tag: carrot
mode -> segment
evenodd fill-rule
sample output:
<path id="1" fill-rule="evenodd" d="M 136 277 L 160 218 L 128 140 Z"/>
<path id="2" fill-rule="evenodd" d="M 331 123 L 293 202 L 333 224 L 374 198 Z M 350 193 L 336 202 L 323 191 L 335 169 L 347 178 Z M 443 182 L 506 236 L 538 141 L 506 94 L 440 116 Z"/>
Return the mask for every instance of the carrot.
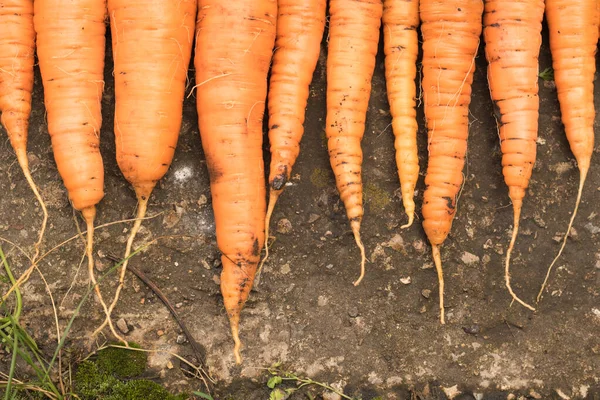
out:
<path id="1" fill-rule="evenodd" d="M 175 2 L 147 0 L 143 1 L 107 0 L 111 28 L 115 83 L 115 114 L 114 127 L 118 165 L 125 178 L 133 186 L 138 202 L 136 219 L 129 236 L 116 292 L 109 309 L 109 314 L 114 310 L 124 283 L 124 279 L 134 239 L 145 216 L 149 199 L 156 184 L 166 173 L 173 159 L 181 126 L 183 101 L 186 87 L 187 72 L 191 56 L 196 8 L 196 0 L 182 0 Z M 108 315 L 106 320 L 95 332 L 100 331 L 110 319 Z"/>
<path id="2" fill-rule="evenodd" d="M 509 189 L 509 196 L 512 202 L 514 214 L 513 231 L 505 262 L 505 281 L 507 288 L 513 299 L 531 310 L 535 309 L 520 299 L 511 289 L 509 268 L 511 255 L 518 232 L 523 199 L 528 186 L 536 156 L 536 144 L 538 129 L 539 98 L 538 93 L 538 76 L 539 66 L 538 59 L 541 43 L 541 31 L 544 8 L 544 0 L 485 0 L 484 29 L 485 50 L 488 63 L 488 79 L 491 97 L 494 104 L 501 146 L 503 173 L 505 181 Z"/>
<path id="3" fill-rule="evenodd" d="M 419 24 L 419 0 L 384 0 L 383 17 L 386 84 L 392 119 L 392 129 L 395 136 L 396 161 L 401 187 L 402 201 L 409 221 L 400 228 L 405 228 L 413 225 L 415 206 L 413 196 L 419 173 L 418 152 L 417 148 L 416 91 L 415 79 L 416 75 L 416 64 L 418 52 L 418 39 L 417 28 Z"/>
<path id="4" fill-rule="evenodd" d="M 270 219 L 276 203 L 291 175 L 292 168 L 298 156 L 300 141 L 304 132 L 303 126 L 310 84 L 320 53 L 320 44 L 324 32 L 326 13 L 326 0 L 309 0 L 301 2 L 294 0 L 279 0 L 278 5 L 277 34 L 273 59 L 268 97 L 269 126 L 269 136 L 271 157 L 269 179 L 269 198 L 265 226 L 266 235 L 265 248 L 266 253 L 261 264 L 261 268 L 268 257 L 268 243 Z"/>
<path id="5" fill-rule="evenodd" d="M 456 210 L 457 198 L 463 183 L 463 170 L 467 147 L 469 106 L 471 99 L 471 87 L 475 66 L 475 60 L 480 40 L 483 5 L 480 0 L 421 0 L 420 5 L 421 29 L 423 37 L 422 84 L 428 133 L 428 148 L 429 154 L 422 211 L 424 220 L 423 227 L 431 245 L 439 282 L 440 322 L 445 324 L 444 307 L 444 282 L 440 251 L 440 247 L 449 233 Z"/>
<path id="6" fill-rule="evenodd" d="M 598 39 L 597 33 L 599 22 L 597 0 L 582 0 L 577 2 L 561 0 L 546 0 L 546 15 L 549 31 L 551 52 L 553 60 L 554 77 L 558 95 L 565 132 L 572 152 L 577 162 L 580 174 L 579 188 L 573 213 L 559 251 L 549 267 L 544 281 L 537 297 L 539 303 L 553 266 L 563 252 L 581 200 L 582 192 L 589 168 L 594 147 L 594 76 L 596 69 L 595 57 Z"/>
<path id="7" fill-rule="evenodd" d="M 361 270 L 359 278 L 353 283 L 356 287 L 365 275 L 365 250 L 360 237 L 360 227 L 364 212 L 363 208 L 361 166 L 363 158 L 361 144 L 365 128 L 365 122 L 371 88 L 371 81 L 375 65 L 375 58 L 378 48 L 379 34 L 383 9 L 381 0 L 331 0 L 329 8 L 330 14 L 328 54 L 327 65 L 327 101 L 326 132 L 330 161 L 335 176 L 337 188 L 344 203 L 353 234 L 361 253 Z"/>
<path id="8" fill-rule="evenodd" d="M 241 364 L 239 330 L 240 314 L 251 290 L 265 237 L 266 200 L 263 156 L 262 151 L 262 123 L 267 93 L 267 79 L 276 33 L 277 2 L 273 0 L 199 0 L 196 33 L 195 65 L 197 88 L 197 107 L 200 133 L 210 178 L 213 208 L 215 217 L 217 243 L 222 255 L 221 289 L 232 332 L 236 362 Z"/>
<path id="9" fill-rule="evenodd" d="M 34 4 L 34 25 L 37 36 L 37 51 L 44 90 L 44 99 L 47 113 L 48 127 L 58 171 L 67 189 L 70 200 L 74 208 L 82 213 L 87 225 L 87 244 L 86 248 L 89 276 L 104 311 L 109 313 L 94 276 L 93 247 L 94 225 L 96 206 L 104 196 L 104 173 L 103 162 L 99 149 L 102 118 L 101 111 L 101 101 L 104 85 L 105 28 L 106 4 L 105 0 L 79 0 L 71 2 L 67 8 L 61 0 L 36 0 Z M 111 331 L 116 335 L 116 331 L 111 324 Z"/>
<path id="10" fill-rule="evenodd" d="M 46 206 L 31 175 L 26 151 L 33 85 L 33 73 L 35 46 L 35 31 L 33 25 L 33 0 L 7 0 L 0 3 L 0 53 L 0 123 L 5 127 L 19 164 L 28 183 L 42 209 L 43 219 L 35 249 L 34 262 L 39 254 L 39 248 L 43 239 L 48 216 Z"/>

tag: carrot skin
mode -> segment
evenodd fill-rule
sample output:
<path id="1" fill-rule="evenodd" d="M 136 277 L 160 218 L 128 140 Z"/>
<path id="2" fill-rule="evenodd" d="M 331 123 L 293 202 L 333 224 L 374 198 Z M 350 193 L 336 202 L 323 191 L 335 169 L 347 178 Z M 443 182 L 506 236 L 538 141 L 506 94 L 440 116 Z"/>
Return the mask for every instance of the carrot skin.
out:
<path id="1" fill-rule="evenodd" d="M 6 0 L 0 10 L 0 24 L 1 28 L 0 35 L 0 104 L 1 122 L 6 130 L 12 145 L 16 152 L 25 153 L 31 108 L 31 98 L 33 87 L 33 74 L 35 43 L 35 33 L 33 25 L 33 0 Z"/>
<path id="2" fill-rule="evenodd" d="M 513 231 L 505 262 L 505 279 L 507 288 L 513 299 L 525 307 L 534 310 L 534 308 L 519 298 L 511 289 L 509 268 L 512 251 L 517 237 L 523 200 L 529 183 L 536 157 L 536 144 L 538 132 L 539 101 L 538 92 L 539 54 L 541 43 L 541 32 L 544 7 L 544 0 L 485 0 L 484 29 L 485 51 L 488 62 L 488 81 L 492 100 L 494 105 L 502 154 L 503 175 L 509 190 L 509 196 L 513 204 Z"/>
<path id="3" fill-rule="evenodd" d="M 555 81 L 560 105 L 562 121 L 571 150 L 576 159 L 580 175 L 580 181 L 575 206 L 559 251 L 549 267 L 544 281 L 537 297 L 538 304 L 554 265 L 560 257 L 566 245 L 569 234 L 573 225 L 582 196 L 583 189 L 590 166 L 594 145 L 594 121 L 595 117 L 594 98 L 594 77 L 596 70 L 595 58 L 597 49 L 599 22 L 598 0 L 581 0 L 577 2 L 558 0 L 545 0 L 545 10 L 548 26 Z"/>
<path id="4" fill-rule="evenodd" d="M 64 7 L 60 0 L 35 0 L 34 24 L 37 35 L 37 51 L 44 89 L 44 100 L 47 112 L 48 129 L 58 170 L 63 180 L 74 208 L 78 210 L 95 207 L 104 195 L 104 170 L 99 148 L 102 117 L 101 112 L 101 102 L 104 85 L 105 26 L 106 2 L 102 0 L 79 0 L 69 7 Z"/>
<path id="5" fill-rule="evenodd" d="M 457 198 L 463 183 L 463 170 L 466 153 L 469 124 L 468 118 L 475 61 L 481 35 L 483 4 L 478 0 L 421 0 L 420 5 L 421 30 L 423 37 L 422 85 L 428 134 L 428 148 L 429 154 L 422 211 L 423 217 L 423 227 L 430 243 L 439 281 L 440 313 L 440 323 L 445 324 L 444 307 L 444 283 L 440 247 L 449 233 L 456 210 Z"/>
<path id="6" fill-rule="evenodd" d="M 197 90 L 197 105 L 200 134 L 209 172 L 213 207 L 215 218 L 217 243 L 222 255 L 223 270 L 221 277 L 221 289 L 235 344 L 234 353 L 237 363 L 241 363 L 239 332 L 240 313 L 248 297 L 253 282 L 264 241 L 266 211 L 264 165 L 262 149 L 262 123 L 267 93 L 267 76 L 272 56 L 276 33 L 277 2 L 273 0 L 258 1 L 246 0 L 233 0 L 225 2 L 218 0 L 198 0 L 195 63 Z"/>
<path id="7" fill-rule="evenodd" d="M 304 132 L 305 111 L 309 94 L 309 87 L 320 53 L 320 46 L 325 26 L 326 0 L 312 0 L 301 2 L 294 0 L 279 0 L 278 7 L 277 34 L 272 64 L 268 100 L 270 149 L 272 157 L 270 165 L 269 184 L 271 190 L 283 190 L 285 184 L 290 178 L 292 168 L 298 156 L 300 141 Z"/>
<path id="8" fill-rule="evenodd" d="M 408 218 L 407 224 L 403 228 L 410 226 L 413 222 L 415 209 L 414 192 L 419 173 L 417 138 L 418 125 L 416 118 L 416 90 L 415 79 L 417 70 L 416 65 L 418 53 L 418 36 L 417 29 L 419 25 L 419 0 L 384 0 L 383 11 L 383 23 L 385 62 L 386 85 L 392 118 L 392 129 L 395 136 L 396 163 L 401 186 L 402 201 Z"/>
<path id="9" fill-rule="evenodd" d="M 360 226 L 364 215 L 362 181 L 362 163 L 363 157 L 361 142 L 364 134 L 366 114 L 371 90 L 371 81 L 376 61 L 383 8 L 381 0 L 331 0 L 329 7 L 330 14 L 327 68 L 327 103 L 326 132 L 330 162 L 335 176 L 337 189 L 344 204 L 357 245 L 361 251 L 361 274 L 355 284 L 359 284 L 364 275 L 365 253 L 360 237 Z"/>
<path id="10" fill-rule="evenodd" d="M 467 148 L 468 127 L 468 109 L 471 99 L 471 88 L 481 28 L 482 4 L 476 0 L 462 1 L 422 0 L 420 4 L 420 14 L 422 22 L 423 46 L 423 78 L 422 83 L 428 134 L 428 145 L 429 155 L 423 203 L 423 226 L 431 244 L 441 245 L 449 233 L 456 210 L 457 197 L 463 182 L 462 172 Z"/>

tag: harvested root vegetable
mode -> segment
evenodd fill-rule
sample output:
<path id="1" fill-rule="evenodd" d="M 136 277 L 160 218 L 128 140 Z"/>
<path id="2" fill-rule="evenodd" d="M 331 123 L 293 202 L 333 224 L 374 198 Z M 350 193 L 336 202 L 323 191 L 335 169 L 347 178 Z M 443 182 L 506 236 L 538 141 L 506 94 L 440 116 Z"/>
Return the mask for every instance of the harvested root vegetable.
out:
<path id="1" fill-rule="evenodd" d="M 34 25 L 37 36 L 37 51 L 44 90 L 44 99 L 47 112 L 48 127 L 57 168 L 67 189 L 70 201 L 75 209 L 81 211 L 87 225 L 87 252 L 89 276 L 105 312 L 109 313 L 94 276 L 93 248 L 94 222 L 96 214 L 96 206 L 104 196 L 104 171 L 102 158 L 99 149 L 102 118 L 101 103 L 104 85 L 105 32 L 106 2 L 102 0 L 78 0 L 70 2 L 68 8 L 61 0 L 36 0 L 34 4 Z M 111 325 L 112 332 L 117 336 L 116 329 Z"/>
<path id="2" fill-rule="evenodd" d="M 193 44 L 196 9 L 196 0 L 180 0 L 176 2 L 149 0 L 107 0 L 111 28 L 115 83 L 115 111 L 114 126 L 117 156 L 117 162 L 122 173 L 134 188 L 138 202 L 137 216 L 128 239 L 115 295 L 109 309 L 109 314 L 114 310 L 124 283 L 125 275 L 134 240 L 145 216 L 149 199 L 156 184 L 166 173 L 172 162 L 181 126 L 187 74 Z M 97 332 L 110 322 L 110 315 L 104 323 L 98 328 Z"/>
<path id="3" fill-rule="evenodd" d="M 519 298 L 513 291 L 510 281 L 510 260 L 518 232 L 523 199 L 530 180 L 536 157 L 536 143 L 538 132 L 539 100 L 538 93 L 539 53 L 542 39 L 541 34 L 544 5 L 544 0 L 485 0 L 484 27 L 485 50 L 488 63 L 488 79 L 491 97 L 494 103 L 502 154 L 502 162 L 504 179 L 509 189 L 509 196 L 512 202 L 514 215 L 513 231 L 505 262 L 505 281 L 507 288 L 513 299 L 529 309 L 535 309 Z"/>
<path id="4" fill-rule="evenodd" d="M 196 33 L 195 65 L 197 88 L 197 105 L 200 134 L 210 177 L 212 202 L 215 218 L 217 243 L 222 255 L 221 289 L 235 344 L 234 353 L 237 363 L 241 363 L 239 329 L 241 311 L 251 290 L 265 237 L 266 198 L 262 143 L 263 137 L 262 124 L 267 92 L 267 76 L 271 60 L 276 34 L 277 2 L 273 0 L 254 1 L 250 0 L 199 0 Z"/>
<path id="5" fill-rule="evenodd" d="M 406 228 L 412 225 L 415 211 L 414 192 L 419 173 L 417 138 L 418 125 L 416 118 L 416 90 L 415 79 L 417 70 L 416 65 L 418 53 L 418 36 L 417 29 L 419 25 L 419 0 L 384 0 L 383 17 L 383 28 L 385 59 L 386 85 L 392 120 L 392 128 L 395 139 L 396 161 L 401 187 L 402 202 L 409 221 L 400 228 Z"/>
<path id="6" fill-rule="evenodd" d="M 31 175 L 27 153 L 27 144 L 33 85 L 34 81 L 33 76 L 35 45 L 35 32 L 33 24 L 33 0 L 5 0 L 0 6 L 0 122 L 6 130 L 19 164 L 28 183 L 43 211 L 43 219 L 35 249 L 34 262 L 39 254 L 39 248 L 43 239 L 48 216 L 45 204 Z"/>
<path id="7" fill-rule="evenodd" d="M 597 34 L 599 22 L 598 4 L 597 0 L 566 1 L 562 0 L 545 0 L 545 9 L 550 39 L 550 48 L 553 61 L 554 77 L 558 95 L 565 132 L 579 169 L 580 181 L 575 206 L 559 251 L 549 267 L 544 281 L 537 297 L 539 303 L 553 267 L 563 252 L 580 204 L 583 189 L 589 169 L 594 148 L 594 121 L 595 117 L 594 98 L 594 77 L 596 70 L 596 52 L 598 40 Z"/>
<path id="8" fill-rule="evenodd" d="M 273 59 L 268 97 L 269 125 L 269 136 L 271 157 L 269 179 L 269 199 L 265 224 L 265 255 L 261 267 L 268 257 L 268 243 L 270 219 L 276 203 L 291 175 L 292 168 L 299 154 L 301 138 L 304 132 L 304 122 L 310 84 L 320 53 L 320 44 L 323 36 L 326 14 L 326 0 L 310 0 L 299 2 L 295 0 L 279 0 L 278 7 L 277 34 Z"/>
<path id="9" fill-rule="evenodd" d="M 421 29 L 423 37 L 423 75 L 422 84 L 428 135 L 428 146 L 429 154 L 422 211 L 424 220 L 423 227 L 431 245 L 439 282 L 440 322 L 445 324 L 444 305 L 444 283 L 440 247 L 449 233 L 456 212 L 457 198 L 463 183 L 463 170 L 466 154 L 469 123 L 468 118 L 475 61 L 480 40 L 483 3 L 479 0 L 421 0 L 420 5 Z"/>
<path id="10" fill-rule="evenodd" d="M 353 284 L 358 286 L 365 274 L 365 250 L 360 235 L 360 228 L 364 212 L 363 204 L 362 165 L 363 157 L 361 143 L 364 133 L 366 116 L 378 46 L 383 8 L 381 0 L 331 0 L 329 7 L 330 16 L 327 67 L 327 103 L 326 132 L 330 161 L 335 177 L 337 188 L 344 203 L 354 237 L 361 254 L 361 269 L 359 278 Z"/>

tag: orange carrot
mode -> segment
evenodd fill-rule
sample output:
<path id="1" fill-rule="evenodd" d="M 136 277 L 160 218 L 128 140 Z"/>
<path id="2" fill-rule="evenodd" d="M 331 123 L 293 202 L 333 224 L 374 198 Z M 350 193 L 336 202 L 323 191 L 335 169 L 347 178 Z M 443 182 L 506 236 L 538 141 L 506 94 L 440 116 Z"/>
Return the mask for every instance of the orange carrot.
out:
<path id="1" fill-rule="evenodd" d="M 63 180 L 74 208 L 81 211 L 87 225 L 87 242 L 88 274 L 106 314 L 107 309 L 94 276 L 93 247 L 94 221 L 97 205 L 104 196 L 104 169 L 99 147 L 102 118 L 101 111 L 101 101 L 104 85 L 105 32 L 106 1 L 102 0 L 79 0 L 71 2 L 67 8 L 61 0 L 36 0 L 34 4 L 34 25 L 37 36 L 37 51 L 44 90 L 44 98 L 53 151 L 58 170 Z M 116 334 L 115 328 L 111 325 L 112 332 Z"/>
<path id="2" fill-rule="evenodd" d="M 31 175 L 26 151 L 33 85 L 33 74 L 35 43 L 35 32 L 33 24 L 33 0 L 5 0 L 0 6 L 0 121 L 6 130 L 20 166 L 26 179 L 43 211 L 43 219 L 35 249 L 34 262 L 39 254 L 39 248 L 43 239 L 48 216 L 45 204 Z"/>
<path id="3" fill-rule="evenodd" d="M 247 299 L 252 286 L 264 241 L 266 212 L 264 166 L 262 150 L 262 123 L 267 93 L 267 77 L 276 35 L 277 0 L 199 0 L 196 33 L 195 69 L 196 73 L 199 128 L 210 177 L 213 209 L 215 217 L 217 243 L 222 255 L 221 289 L 235 344 L 234 353 L 237 363 L 241 363 L 239 331 L 240 313 Z"/>
<path id="4" fill-rule="evenodd" d="M 419 0 L 384 0 L 383 16 L 386 83 L 388 96 L 392 118 L 392 129 L 395 136 L 396 161 L 401 187 L 402 200 L 409 221 L 400 228 L 405 228 L 413 225 L 415 206 L 413 196 L 419 173 L 418 152 L 417 148 L 416 91 L 415 79 L 416 75 L 416 64 L 418 52 L 418 39 L 417 28 L 419 24 Z"/>
<path id="5" fill-rule="evenodd" d="M 463 183 L 463 169 L 467 147 L 468 127 L 468 109 L 471 99 L 471 87 L 482 26 L 481 21 L 484 4 L 479 0 L 421 0 L 420 5 L 421 29 L 423 37 L 423 75 L 422 84 L 428 133 L 428 146 L 429 154 L 422 211 L 424 219 L 423 226 L 431 245 L 439 282 L 440 314 L 440 323 L 445 324 L 444 307 L 444 284 L 440 248 L 449 233 L 456 210 L 457 198 Z"/>
<path id="6" fill-rule="evenodd" d="M 509 190 L 509 196 L 513 204 L 514 216 L 513 231 L 505 263 L 505 280 L 507 288 L 513 299 L 531 310 L 535 309 L 520 299 L 511 289 L 509 268 L 511 255 L 518 232 L 520 216 L 525 192 L 528 186 L 536 156 L 536 143 L 538 131 L 538 119 L 539 105 L 538 88 L 539 54 L 541 42 L 541 31 L 544 8 L 544 0 L 485 0 L 484 28 L 485 50 L 488 63 L 488 79 L 491 96 L 494 103 L 502 153 L 503 174 Z"/>
<path id="7" fill-rule="evenodd" d="M 598 39 L 597 33 L 599 21 L 597 0 L 568 1 L 564 0 L 546 0 L 545 7 L 550 39 L 550 47 L 553 60 L 554 76 L 566 135 L 572 152 L 577 162 L 580 174 L 579 187 L 575 207 L 558 253 L 549 267 L 544 281 L 537 297 L 537 302 L 539 302 L 552 269 L 564 249 L 582 197 L 582 192 L 589 168 L 594 147 L 594 121 L 595 117 L 594 100 L 594 76 L 596 69 L 595 57 Z"/>
<path id="8" fill-rule="evenodd" d="M 261 268 L 268 256 L 268 243 L 270 219 L 276 203 L 291 175 L 292 168 L 298 156 L 300 141 L 304 132 L 303 126 L 310 84 L 320 54 L 320 43 L 323 36 L 326 14 L 326 0 L 309 0 L 301 2 L 294 0 L 279 0 L 278 5 L 277 34 L 273 59 L 268 97 L 269 125 L 269 136 L 271 157 L 269 180 L 269 199 L 265 224 L 266 237 L 265 244 L 266 254 L 261 264 Z"/>
<path id="9" fill-rule="evenodd" d="M 183 102 L 188 68 L 191 56 L 196 10 L 196 0 L 180 0 L 176 2 L 165 2 L 150 0 L 127 1 L 123 0 L 107 0 L 112 36 L 115 84 L 115 118 L 114 125 L 118 166 L 134 189 L 139 203 L 135 222 L 129 236 L 116 292 L 108 312 L 113 312 L 123 287 L 125 274 L 133 243 L 146 212 L 149 198 L 156 184 L 166 173 L 173 159 L 181 125 Z M 96 331 L 101 330 L 109 320 L 105 321 Z"/>
<path id="10" fill-rule="evenodd" d="M 353 234 L 361 253 L 361 273 L 353 285 L 358 285 L 364 277 L 365 269 L 365 250 L 360 237 L 360 227 L 364 212 L 363 205 L 361 168 L 362 164 L 362 154 L 361 143 L 364 133 L 366 115 L 371 88 L 371 81 L 374 70 L 380 32 L 380 28 L 383 9 L 381 0 L 331 0 L 329 7 L 330 15 L 327 69 L 327 103 L 326 132 L 330 161 L 335 176 L 337 188 L 344 203 Z"/>

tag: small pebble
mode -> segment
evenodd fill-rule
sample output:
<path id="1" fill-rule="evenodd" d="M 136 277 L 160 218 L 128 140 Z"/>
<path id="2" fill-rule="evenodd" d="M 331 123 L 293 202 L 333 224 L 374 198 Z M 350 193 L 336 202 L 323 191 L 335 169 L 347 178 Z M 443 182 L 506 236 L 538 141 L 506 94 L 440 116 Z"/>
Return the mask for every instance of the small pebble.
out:
<path id="1" fill-rule="evenodd" d="M 163 330 L 159 330 L 158 329 L 157 334 L 159 337 L 163 336 L 165 332 Z"/>
<path id="2" fill-rule="evenodd" d="M 464 264 L 468 265 L 471 265 L 479 263 L 480 259 L 478 256 L 466 251 L 462 254 L 461 259 L 461 260 Z"/>
<path id="3" fill-rule="evenodd" d="M 411 283 L 411 277 L 409 276 L 410 277 L 406 277 L 400 278 L 400 282 L 405 285 L 407 285 Z"/>
<path id="4" fill-rule="evenodd" d="M 597 226 L 592 224 L 593 223 L 589 222 L 584 227 L 587 231 L 594 235 L 600 233 L 600 227 Z"/>
<path id="5" fill-rule="evenodd" d="M 129 332 L 129 328 L 125 319 L 124 318 L 120 318 L 117 322 L 117 327 L 123 334 L 127 334 Z"/>
<path id="6" fill-rule="evenodd" d="M 290 273 L 291 269 L 289 263 L 287 263 L 282 266 L 281 267 L 280 271 L 282 274 L 286 274 Z"/>
<path id="7" fill-rule="evenodd" d="M 176 340 L 177 344 L 182 344 L 186 342 L 186 337 L 183 335 L 178 335 Z"/>
<path id="8" fill-rule="evenodd" d="M 348 312 L 348 315 L 353 318 L 359 317 L 358 316 L 359 314 L 358 309 L 357 307 L 351 307 Z"/>
<path id="9" fill-rule="evenodd" d="M 327 265 L 326 266 L 327 269 L 332 269 L 333 268 L 333 264 L 329 264 Z"/>
<path id="10" fill-rule="evenodd" d="M 175 304 L 175 307 L 179 309 L 180 308 L 183 306 L 183 303 L 180 302 L 180 303 Z"/>
<path id="11" fill-rule="evenodd" d="M 168 361 L 167 364 L 167 368 L 169 369 L 173 369 L 174 367 L 171 361 Z"/>
<path id="12" fill-rule="evenodd" d="M 290 233 L 292 229 L 292 225 L 290 221 L 285 218 L 283 218 L 278 221 L 277 226 L 277 232 L 281 233 L 282 234 L 286 234 Z"/>
<path id="13" fill-rule="evenodd" d="M 389 247 L 396 251 L 403 251 L 404 249 L 404 243 L 403 239 L 399 234 L 395 234 L 387 243 L 387 247 Z"/>
<path id="14" fill-rule="evenodd" d="M 427 289 L 423 289 L 421 292 L 421 294 L 424 298 L 429 299 L 431 295 L 431 290 Z"/>
<path id="15" fill-rule="evenodd" d="M 308 221 L 308 223 L 313 223 L 319 219 L 321 217 L 317 214 L 310 214 Z"/>
<path id="16" fill-rule="evenodd" d="M 479 333 L 480 331 L 480 326 L 476 324 L 471 325 L 467 326 L 466 326 L 462 328 L 464 332 L 468 334 L 475 335 Z"/>
<path id="17" fill-rule="evenodd" d="M 206 196 L 202 194 L 197 202 L 197 203 L 199 206 L 203 206 L 203 205 L 207 204 L 208 201 Z"/>

